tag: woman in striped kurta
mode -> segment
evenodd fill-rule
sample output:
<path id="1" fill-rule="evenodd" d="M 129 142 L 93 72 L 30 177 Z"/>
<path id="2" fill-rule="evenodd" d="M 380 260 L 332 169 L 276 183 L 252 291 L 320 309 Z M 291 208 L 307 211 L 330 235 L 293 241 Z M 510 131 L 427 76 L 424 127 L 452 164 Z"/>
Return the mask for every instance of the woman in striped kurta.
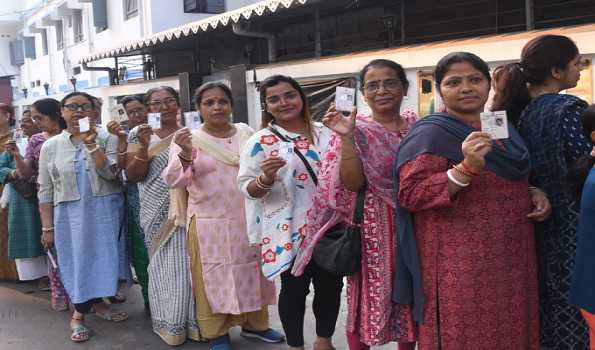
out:
<path id="1" fill-rule="evenodd" d="M 193 297 L 190 282 L 189 261 L 186 243 L 186 230 L 184 226 L 177 226 L 174 221 L 168 219 L 170 198 L 169 188 L 160 175 L 167 165 L 170 146 L 174 134 L 178 129 L 176 118 L 178 107 L 178 96 L 174 89 L 166 87 L 150 89 L 144 97 L 150 113 L 161 113 L 161 128 L 153 130 L 149 125 L 143 124 L 131 130 L 128 141 L 128 157 L 126 171 L 129 180 L 139 182 L 140 207 L 140 225 L 144 232 L 150 260 L 148 268 L 149 282 L 149 301 L 154 332 L 160 336 L 168 345 L 179 345 L 185 342 L 187 338 L 194 340 L 200 340 L 195 314 Z"/>

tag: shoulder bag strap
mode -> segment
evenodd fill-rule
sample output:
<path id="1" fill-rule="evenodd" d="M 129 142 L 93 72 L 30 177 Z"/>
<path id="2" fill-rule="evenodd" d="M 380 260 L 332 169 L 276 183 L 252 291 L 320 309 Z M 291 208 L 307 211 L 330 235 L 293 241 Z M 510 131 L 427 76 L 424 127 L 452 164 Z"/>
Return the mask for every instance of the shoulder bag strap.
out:
<path id="1" fill-rule="evenodd" d="M 294 152 L 301 160 L 305 166 L 312 180 L 317 187 L 318 185 L 318 179 L 316 174 L 307 160 L 304 155 L 300 152 L 298 148 L 294 146 Z M 270 131 L 278 137 L 283 141 L 285 142 L 289 142 L 294 143 L 290 140 L 289 140 L 276 130 L 272 127 L 268 127 L 269 132 Z"/>
<path id="2" fill-rule="evenodd" d="M 368 185 L 364 184 L 357 194 L 356 203 L 353 215 L 353 224 L 358 225 L 362 224 L 363 218 L 363 212 L 365 199 L 365 195 L 367 186 Z"/>

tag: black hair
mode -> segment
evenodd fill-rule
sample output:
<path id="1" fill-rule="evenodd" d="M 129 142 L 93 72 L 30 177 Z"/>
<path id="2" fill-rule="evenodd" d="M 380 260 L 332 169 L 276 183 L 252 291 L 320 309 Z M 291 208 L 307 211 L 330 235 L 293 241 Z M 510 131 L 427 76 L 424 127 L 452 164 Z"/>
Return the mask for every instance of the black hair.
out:
<path id="1" fill-rule="evenodd" d="M 208 82 L 203 84 L 194 91 L 193 100 L 195 104 L 195 108 L 198 109 L 202 101 L 202 97 L 205 92 L 209 90 L 218 88 L 222 90 L 225 94 L 229 100 L 231 105 L 233 106 L 233 101 L 232 92 L 230 88 L 224 82 L 220 81 L 216 81 L 212 82 Z"/>
<path id="2" fill-rule="evenodd" d="M 179 95 L 177 91 L 171 87 L 167 86 L 161 86 L 153 88 L 150 89 L 145 93 L 143 103 L 147 106 L 149 102 L 152 95 L 153 94 L 159 91 L 165 91 L 172 95 L 176 100 L 176 101 L 179 106 L 180 101 L 179 99 Z"/>
<path id="3" fill-rule="evenodd" d="M 135 101 L 139 102 L 139 103 L 144 105 L 144 102 L 142 98 L 138 95 L 130 95 L 123 97 L 120 101 L 120 105 L 121 103 L 124 107 L 129 103 Z"/>
<path id="4" fill-rule="evenodd" d="M 409 82 L 406 75 L 404 68 L 399 64 L 391 60 L 383 59 L 376 59 L 371 61 L 362 68 L 359 75 L 360 80 L 362 89 L 364 84 L 365 76 L 370 69 L 375 68 L 389 68 L 395 71 L 402 85 L 405 93 L 407 91 L 409 86 Z"/>
<path id="5" fill-rule="evenodd" d="M 66 129 L 66 124 L 65 120 L 61 117 L 61 103 L 55 99 L 49 98 L 46 98 L 35 101 L 32 106 L 41 114 L 48 116 L 52 120 L 57 121 L 61 130 Z"/>
<path id="6" fill-rule="evenodd" d="M 493 78 L 495 85 L 495 92 L 490 110 L 494 111 L 498 111 L 502 110 L 507 111 L 508 119 L 513 125 L 518 126 L 519 120 L 524 108 L 530 101 L 531 97 L 526 87 L 526 83 L 521 71 L 518 67 L 520 67 L 519 62 L 514 64 L 507 64 L 499 66 L 494 69 Z M 507 86 L 507 89 L 502 89 L 501 86 Z"/>
<path id="7" fill-rule="evenodd" d="M 453 64 L 462 63 L 468 63 L 483 74 L 491 84 L 491 80 L 490 69 L 486 62 L 478 56 L 469 52 L 452 52 L 441 58 L 437 64 L 434 71 L 434 78 L 437 90 L 441 94 L 440 86 L 445 76 Z"/>
<path id="8" fill-rule="evenodd" d="M 4 103 L 0 103 L 0 110 L 1 110 L 10 115 L 9 120 L 9 126 L 11 127 L 15 126 L 16 122 L 15 116 L 15 112 L 14 107 L 8 104 Z"/>
<path id="9" fill-rule="evenodd" d="M 566 69 L 569 63 L 578 56 L 579 51 L 575 43 L 569 37 L 558 35 L 543 35 L 530 40 L 522 49 L 520 62 L 505 65 L 502 69 L 502 74 L 495 78 L 497 82 L 494 98 L 495 101 L 494 110 L 510 110 L 520 115 L 530 101 L 530 97 L 527 84 L 533 84 L 535 85 L 544 83 L 551 75 L 551 68 Z"/>
<path id="10" fill-rule="evenodd" d="M 94 110 L 96 105 L 95 102 L 96 98 L 93 96 L 85 92 L 79 91 L 74 91 L 64 96 L 60 103 L 61 107 L 65 107 L 66 101 L 73 97 L 77 96 L 81 96 L 86 98 L 90 103 L 92 106 Z"/>
<path id="11" fill-rule="evenodd" d="M 570 167 L 566 176 L 567 185 L 570 190 L 580 197 L 585 182 L 588 176 L 590 171 L 595 165 L 595 156 L 588 154 L 580 157 L 574 161 Z M 584 136 L 586 137 L 588 142 L 591 142 L 591 135 L 595 130 L 595 104 L 585 109 L 581 116 L 581 122 L 583 129 Z"/>

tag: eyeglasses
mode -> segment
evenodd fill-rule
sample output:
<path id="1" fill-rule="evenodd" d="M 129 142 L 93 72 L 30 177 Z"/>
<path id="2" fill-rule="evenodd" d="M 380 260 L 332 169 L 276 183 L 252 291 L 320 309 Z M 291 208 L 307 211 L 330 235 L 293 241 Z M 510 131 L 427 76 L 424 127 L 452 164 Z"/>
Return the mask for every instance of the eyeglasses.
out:
<path id="1" fill-rule="evenodd" d="M 69 104 L 63 105 L 65 106 L 63 107 L 70 111 L 76 111 L 80 110 L 86 112 L 91 111 L 95 108 L 90 104 L 80 104 L 73 103 Z"/>
<path id="2" fill-rule="evenodd" d="M 375 93 L 379 90 L 381 86 L 386 90 L 394 91 L 395 90 L 402 88 L 402 84 L 400 80 L 398 79 L 386 79 L 388 80 L 378 81 L 373 81 L 365 83 L 363 88 L 365 92 L 370 93 Z"/>
<path id="3" fill-rule="evenodd" d="M 287 100 L 292 100 L 298 98 L 299 94 L 297 91 L 291 91 L 286 93 L 281 96 L 276 95 L 267 97 L 266 98 L 265 100 L 267 104 L 275 104 L 281 102 L 282 99 L 286 101 Z"/>
<path id="4" fill-rule="evenodd" d="M 157 100 L 158 101 L 152 101 L 148 103 L 148 107 L 149 106 L 154 109 L 157 108 L 158 108 L 162 105 L 169 106 L 177 106 L 178 103 L 176 99 L 174 98 L 168 98 L 166 99 L 161 101 Z"/>

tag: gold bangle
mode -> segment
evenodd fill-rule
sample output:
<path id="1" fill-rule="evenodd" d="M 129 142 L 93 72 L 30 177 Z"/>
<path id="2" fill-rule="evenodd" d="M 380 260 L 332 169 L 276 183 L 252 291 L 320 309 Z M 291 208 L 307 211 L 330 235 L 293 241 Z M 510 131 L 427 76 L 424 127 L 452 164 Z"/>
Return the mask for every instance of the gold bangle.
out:
<path id="1" fill-rule="evenodd" d="M 260 178 L 262 176 L 259 176 L 255 178 L 256 185 L 259 189 L 267 191 L 272 189 L 274 185 L 274 183 L 270 185 L 266 185 L 263 183 L 262 182 Z"/>
<path id="2" fill-rule="evenodd" d="M 150 160 L 141 158 L 137 155 L 135 155 L 134 158 L 136 160 L 144 162 L 148 162 Z"/>
<path id="3" fill-rule="evenodd" d="M 54 227 L 52 226 L 53 227 L 42 228 L 42 232 L 52 232 L 54 231 Z"/>

